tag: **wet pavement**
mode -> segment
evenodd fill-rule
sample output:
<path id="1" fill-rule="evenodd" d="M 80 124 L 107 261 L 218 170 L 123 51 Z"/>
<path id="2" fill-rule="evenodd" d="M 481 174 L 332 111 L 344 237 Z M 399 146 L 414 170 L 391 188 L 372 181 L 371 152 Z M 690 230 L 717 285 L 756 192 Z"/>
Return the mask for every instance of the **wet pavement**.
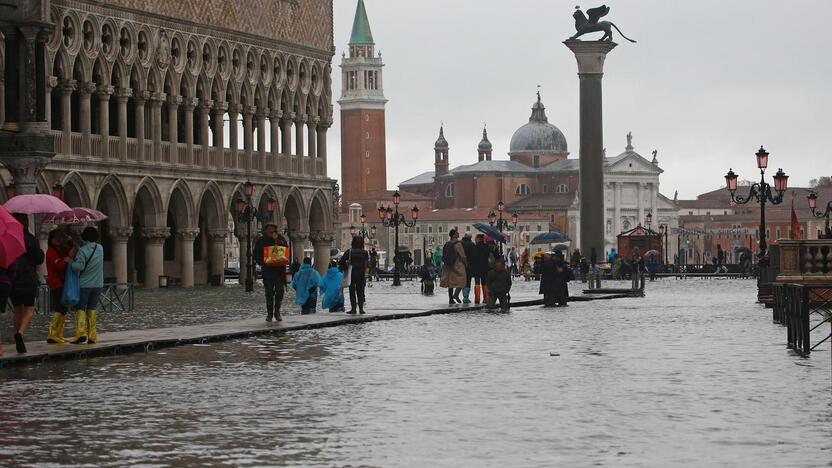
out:
<path id="1" fill-rule="evenodd" d="M 227 464 L 241 466 L 595 466 L 832 466 L 832 401 L 828 344 L 805 360 L 785 351 L 785 330 L 771 322 L 770 312 L 754 304 L 754 282 L 733 280 L 689 281 L 667 280 L 648 285 L 647 298 L 577 303 L 565 309 L 521 308 L 506 314 L 476 312 L 355 325 L 168 349 L 158 352 L 0 370 L 0 465 L 27 464 L 184 466 Z M 378 289 L 378 297 L 412 308 L 424 299 Z"/>

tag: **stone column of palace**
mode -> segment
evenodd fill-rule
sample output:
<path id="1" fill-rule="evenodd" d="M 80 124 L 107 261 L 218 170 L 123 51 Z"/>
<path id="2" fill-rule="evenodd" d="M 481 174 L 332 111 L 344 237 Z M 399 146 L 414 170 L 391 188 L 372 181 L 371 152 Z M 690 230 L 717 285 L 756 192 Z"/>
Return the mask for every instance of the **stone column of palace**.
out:
<path id="1" fill-rule="evenodd" d="M 200 126 L 201 159 L 201 167 L 210 167 L 210 151 L 209 116 L 214 103 L 213 100 L 202 99 L 199 104 Z"/>
<path id="2" fill-rule="evenodd" d="M 150 101 L 151 113 L 151 127 L 152 149 L 152 154 L 148 159 L 158 162 L 163 161 L 162 148 L 161 144 L 162 140 L 162 105 L 166 98 L 165 93 L 157 93 L 152 96 Z"/>
<path id="3" fill-rule="evenodd" d="M 149 289 L 158 288 L 159 284 L 159 276 L 163 275 L 164 269 L 164 242 L 170 234 L 170 228 L 166 227 L 151 227 L 147 228 L 143 228 L 141 234 L 145 239 L 145 270 L 144 287 Z"/>
<path id="4" fill-rule="evenodd" d="M 225 161 L 224 122 L 224 116 L 228 108 L 228 103 L 221 101 L 214 102 L 213 114 L 214 126 L 213 130 L 215 139 L 215 145 L 218 156 L 217 163 L 217 169 L 225 169 Z"/>
<path id="5" fill-rule="evenodd" d="M 239 266 L 239 283 L 244 284 L 249 272 L 247 266 L 248 265 L 247 252 L 247 235 L 246 226 L 242 223 L 236 223 L 234 234 L 238 242 L 239 248 L 238 254 Z"/>
<path id="6" fill-rule="evenodd" d="M 645 219 L 644 200 L 644 193 L 643 189 L 644 187 L 644 183 L 640 182 L 637 185 L 637 199 L 638 217 L 637 224 L 643 224 Z"/>
<path id="7" fill-rule="evenodd" d="M 317 156 L 323 163 L 323 173 L 319 176 L 326 176 L 327 156 L 327 134 L 328 128 L 332 125 L 333 121 L 330 119 L 322 119 L 317 126 Z"/>
<path id="8" fill-rule="evenodd" d="M 298 232 L 290 232 L 289 235 L 291 241 L 292 259 L 302 263 L 305 255 L 304 251 L 306 243 L 309 237 L 309 232 L 296 231 Z"/>
<path id="9" fill-rule="evenodd" d="M 45 89 L 46 94 L 44 103 L 45 107 L 45 111 L 44 113 L 50 129 L 52 128 L 51 97 L 53 93 L 59 85 L 58 77 L 52 76 L 47 78 L 47 81 Z M 4 106 L 2 97 L 0 97 L 0 127 L 2 127 L 5 119 L 3 106 Z M 0 93 L 4 92 L 3 78 L 0 76 Z"/>
<path id="10" fill-rule="evenodd" d="M 100 150 L 102 154 L 96 155 L 106 159 L 109 157 L 109 139 L 110 135 L 109 120 L 109 101 L 114 90 L 114 87 L 109 85 L 101 85 L 97 87 L 97 91 L 99 110 L 99 132 L 101 140 Z"/>
<path id="11" fill-rule="evenodd" d="M 185 288 L 189 288 L 194 286 L 194 253 L 193 244 L 200 231 L 197 227 L 193 229 L 184 229 L 176 232 L 180 244 L 180 264 L 181 286 Z"/>
<path id="12" fill-rule="evenodd" d="M 197 103 L 197 99 L 192 97 L 184 97 L 182 102 L 184 119 L 184 129 L 186 149 L 185 160 L 185 165 L 191 165 L 195 163 L 194 149 L 193 113 Z"/>
<path id="13" fill-rule="evenodd" d="M 238 118 L 240 110 L 240 104 L 229 104 L 228 110 L 229 120 L 229 144 L 231 156 L 231 164 L 232 168 L 239 168 L 239 159 L 238 152 L 239 148 L 238 133 Z"/>
<path id="14" fill-rule="evenodd" d="M 659 222 L 659 217 L 657 201 L 658 194 L 657 185 L 654 183 L 650 183 L 651 207 L 651 211 L 653 214 L 656 224 L 660 223 Z"/>
<path id="15" fill-rule="evenodd" d="M 579 107 L 580 133 L 580 248 L 587 256 L 594 247 L 598 255 L 604 255 L 604 245 L 605 219 L 603 183 L 603 149 L 602 88 L 603 66 L 606 55 L 617 45 L 613 42 L 568 40 L 563 43 L 574 53 L 577 61 L 580 86 L 580 103 Z"/>
<path id="16" fill-rule="evenodd" d="M 253 168 L 258 171 L 263 171 L 266 167 L 265 163 L 266 159 L 266 118 L 268 113 L 268 109 L 258 109 L 255 115 L 257 127 L 257 156 Z"/>
<path id="17" fill-rule="evenodd" d="M 168 95 L 167 103 L 168 119 L 168 130 L 169 154 L 168 159 L 170 163 L 175 164 L 181 163 L 178 160 L 178 108 L 182 100 L 182 96 Z"/>
<path id="18" fill-rule="evenodd" d="M 277 170 L 277 156 L 280 152 L 279 148 L 280 144 L 280 119 L 282 116 L 282 111 L 278 110 L 272 110 L 269 115 L 270 126 L 271 156 L 272 154 L 271 162 L 272 166 L 268 168 L 272 170 Z"/>
<path id="19" fill-rule="evenodd" d="M 116 284 L 123 285 L 128 282 L 128 268 L 127 245 L 129 239 L 133 232 L 133 227 L 111 227 L 109 231 L 112 244 L 112 252 L 113 270 L 116 280 Z"/>
<path id="20" fill-rule="evenodd" d="M 224 280 L 225 262 L 225 244 L 228 233 L 227 229 L 221 228 L 219 229 L 210 229 L 208 235 L 210 243 L 210 273 L 212 276 L 216 275 L 220 275 L 220 286 Z"/>
<path id="21" fill-rule="evenodd" d="M 281 122 L 281 147 L 280 152 L 288 157 L 292 155 L 291 140 L 291 127 L 295 114 L 291 112 L 284 112 Z"/>
<path id="22" fill-rule="evenodd" d="M 135 131 L 137 147 L 137 161 L 143 161 L 147 156 L 145 153 L 145 101 L 149 98 L 149 93 L 146 91 L 137 91 L 134 93 L 135 115 Z"/>
<path id="23" fill-rule="evenodd" d="M 313 117 L 315 118 L 310 118 L 307 124 L 308 146 L 308 152 L 309 158 L 317 158 L 317 126 L 320 121 L 320 117 Z"/>
<path id="24" fill-rule="evenodd" d="M 96 87 L 94 83 L 89 82 L 81 84 L 78 89 L 79 95 L 79 110 L 78 115 L 79 119 L 79 129 L 81 133 L 81 155 L 88 157 L 91 155 L 91 145 L 90 141 L 91 127 L 91 96 L 95 91 Z"/>
<path id="25" fill-rule="evenodd" d="M 248 170 L 253 169 L 253 116 L 257 108 L 253 106 L 246 106 L 243 110 L 243 127 L 244 161 L 241 167 Z"/>
<path id="26" fill-rule="evenodd" d="M 71 130 L 72 126 L 71 121 L 71 98 L 72 94 L 76 89 L 78 83 L 74 80 L 67 80 L 62 83 L 60 87 L 61 91 L 61 105 L 63 144 L 63 148 L 59 149 L 66 155 L 71 154 Z"/>
<path id="27" fill-rule="evenodd" d="M 314 251 L 314 256 L 313 261 L 315 269 L 322 275 L 325 275 L 328 268 L 332 243 L 335 237 L 333 232 L 314 232 L 309 235 L 309 238 L 312 243 Z"/>
<path id="28" fill-rule="evenodd" d="M 118 129 L 117 129 L 119 140 L 119 152 L 118 159 L 123 161 L 127 160 L 127 130 L 128 110 L 127 106 L 130 96 L 132 96 L 132 88 L 118 88 L 115 90 L 115 94 L 118 105 Z"/>
<path id="29" fill-rule="evenodd" d="M 295 122 L 295 139 L 296 153 L 300 166 L 298 172 L 302 173 L 303 167 L 303 158 L 305 154 L 304 145 L 304 129 L 307 118 L 306 114 L 302 114 L 298 113 Z"/>

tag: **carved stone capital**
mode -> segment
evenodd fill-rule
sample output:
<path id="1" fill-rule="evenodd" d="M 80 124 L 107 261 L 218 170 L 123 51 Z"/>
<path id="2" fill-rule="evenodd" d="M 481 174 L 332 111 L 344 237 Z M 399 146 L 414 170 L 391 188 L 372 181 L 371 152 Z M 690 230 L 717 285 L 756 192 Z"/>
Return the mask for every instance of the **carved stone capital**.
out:
<path id="1" fill-rule="evenodd" d="M 181 241 L 193 242 L 196 239 L 200 232 L 200 229 L 196 228 L 191 229 L 183 229 L 176 232 L 177 238 Z"/>
<path id="2" fill-rule="evenodd" d="M 229 108 L 229 103 L 225 101 L 215 101 L 214 106 L 214 110 L 215 112 L 219 112 L 221 114 L 225 113 Z"/>
<path id="3" fill-rule="evenodd" d="M 284 113 L 280 110 L 272 110 L 269 114 L 270 119 L 277 120 L 282 118 Z"/>
<path id="4" fill-rule="evenodd" d="M 108 100 L 113 93 L 115 88 L 110 85 L 99 85 L 97 88 L 97 92 L 100 100 Z"/>
<path id="5" fill-rule="evenodd" d="M 254 115 L 257 111 L 257 107 L 255 106 L 245 106 L 243 109 L 243 113 L 245 116 L 249 116 Z"/>
<path id="6" fill-rule="evenodd" d="M 239 104 L 235 103 L 231 103 L 228 107 L 228 111 L 230 115 L 234 115 L 234 116 L 238 115 L 241 111 L 242 106 Z"/>
<path id="7" fill-rule="evenodd" d="M 123 88 L 119 87 L 114 90 L 114 94 L 119 101 L 120 102 L 124 101 L 125 103 L 133 94 L 133 90 L 130 88 Z"/>
<path id="8" fill-rule="evenodd" d="M 131 225 L 126 227 L 110 227 L 109 232 L 111 239 L 115 242 L 127 242 L 133 233 L 133 228 Z"/>
<path id="9" fill-rule="evenodd" d="M 322 119 L 320 123 L 318 125 L 319 127 L 324 129 L 328 129 L 333 125 L 334 121 L 334 120 L 330 118 L 325 118 L 327 119 Z"/>
<path id="10" fill-rule="evenodd" d="M 57 77 L 53 76 L 50 76 L 47 81 L 47 86 L 51 89 L 49 90 L 56 88 L 59 84 L 60 82 Z"/>
<path id="11" fill-rule="evenodd" d="M 136 104 L 140 104 L 143 105 L 145 101 L 151 98 L 151 93 L 145 90 L 139 90 L 134 92 L 134 102 L 135 100 Z"/>
<path id="12" fill-rule="evenodd" d="M 210 112 L 214 104 L 214 100 L 204 99 L 200 99 L 199 102 L 198 106 L 202 112 Z"/>
<path id="13" fill-rule="evenodd" d="M 77 86 L 77 80 L 65 80 L 60 83 L 60 89 L 63 95 L 70 95 L 76 90 Z"/>
<path id="14" fill-rule="evenodd" d="M 288 234 L 290 239 L 294 242 L 301 242 L 305 241 L 309 238 L 309 234 L 308 232 L 298 231 L 293 231 Z"/>
<path id="15" fill-rule="evenodd" d="M 330 232 L 322 232 L 313 232 L 309 234 L 309 240 L 316 246 L 331 244 L 335 238 L 334 233 Z"/>
<path id="16" fill-rule="evenodd" d="M 196 106 L 198 104 L 198 100 L 196 98 L 190 97 L 183 97 L 181 105 L 183 106 L 184 110 L 189 111 L 193 111 L 193 110 Z"/>
<path id="17" fill-rule="evenodd" d="M 308 115 L 306 114 L 297 114 L 295 119 L 296 123 L 301 124 L 302 124 L 306 123 L 308 119 Z"/>
<path id="18" fill-rule="evenodd" d="M 167 95 L 164 93 L 153 93 L 150 97 L 150 103 L 152 107 L 161 107 L 162 103 L 166 102 Z"/>
<path id="19" fill-rule="evenodd" d="M 288 112 L 290 113 L 284 113 L 284 118 L 288 119 L 289 120 L 295 120 L 297 116 L 297 113 L 293 112 Z"/>
<path id="20" fill-rule="evenodd" d="M 220 242 L 224 242 L 227 238 L 229 233 L 228 229 L 222 228 L 217 229 L 208 229 L 208 237 L 210 241 L 216 243 Z"/>
<path id="21" fill-rule="evenodd" d="M 172 94 L 167 96 L 167 103 L 170 105 L 174 106 L 178 106 L 182 101 L 182 97 L 177 95 L 172 95 Z"/>
<path id="22" fill-rule="evenodd" d="M 97 87 L 95 83 L 91 82 L 86 82 L 78 85 L 77 90 L 81 96 L 88 95 L 95 93 Z"/>
<path id="23" fill-rule="evenodd" d="M 141 229 L 141 236 L 145 239 L 147 243 L 155 244 L 162 243 L 170 236 L 170 227 L 146 227 Z"/>

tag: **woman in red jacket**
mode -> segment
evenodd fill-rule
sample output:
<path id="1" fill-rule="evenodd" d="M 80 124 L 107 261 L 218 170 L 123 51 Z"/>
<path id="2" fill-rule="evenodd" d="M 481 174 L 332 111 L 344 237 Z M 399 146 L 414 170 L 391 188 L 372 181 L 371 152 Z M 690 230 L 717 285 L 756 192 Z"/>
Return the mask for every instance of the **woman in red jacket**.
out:
<path id="1" fill-rule="evenodd" d="M 56 229 L 49 233 L 48 242 L 48 248 L 46 254 L 47 278 L 47 284 L 50 289 L 50 300 L 53 314 L 49 324 L 47 343 L 69 343 L 63 336 L 64 331 L 67 309 L 61 302 L 67 265 L 73 261 L 72 255 L 72 240 L 60 230 Z"/>

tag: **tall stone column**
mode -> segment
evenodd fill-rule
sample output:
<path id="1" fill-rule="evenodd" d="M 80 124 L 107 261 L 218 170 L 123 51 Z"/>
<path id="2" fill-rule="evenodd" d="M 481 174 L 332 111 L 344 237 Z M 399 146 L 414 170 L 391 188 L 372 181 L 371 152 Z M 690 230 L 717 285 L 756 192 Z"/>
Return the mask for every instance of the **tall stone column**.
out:
<path id="1" fill-rule="evenodd" d="M 116 279 L 116 284 L 123 285 L 128 282 L 128 267 L 127 244 L 129 239 L 133 232 L 133 227 L 111 227 L 109 232 L 112 244 L 112 254 L 113 268 Z"/>
<path id="2" fill-rule="evenodd" d="M 590 41 L 568 40 L 563 43 L 574 53 L 577 61 L 580 86 L 580 101 L 579 110 L 580 132 L 580 216 L 581 220 L 580 237 L 580 248 L 587 253 L 593 248 L 599 253 L 604 252 L 604 196 L 603 151 L 602 88 L 603 66 L 606 55 L 617 45 L 610 41 Z"/>
<path id="3" fill-rule="evenodd" d="M 239 247 L 239 253 L 238 257 L 239 261 L 239 283 L 244 285 L 248 275 L 248 267 L 247 244 L 247 238 L 245 228 L 243 227 L 235 232 L 235 237 L 237 238 Z"/>
<path id="4" fill-rule="evenodd" d="M 253 156 L 253 115 L 256 110 L 255 106 L 247 106 L 243 111 L 243 122 L 244 144 L 244 162 L 242 165 L 243 169 L 250 170 L 253 166 L 252 162 Z"/>
<path id="5" fill-rule="evenodd" d="M 310 234 L 309 238 L 313 245 L 314 253 L 313 263 L 315 268 L 321 275 L 325 275 L 329 265 L 330 252 L 334 238 L 335 238 L 334 233 L 328 232 L 315 232 Z"/>
<path id="6" fill-rule="evenodd" d="M 208 236 L 210 244 L 210 272 L 211 276 L 219 276 L 220 280 L 218 285 L 222 285 L 224 278 L 226 252 L 225 251 L 226 239 L 228 235 L 228 230 L 223 228 L 223 229 L 210 229 Z"/>
<path id="7" fill-rule="evenodd" d="M 240 168 L 238 150 L 239 150 L 238 127 L 238 120 L 240 109 L 240 104 L 230 104 L 228 109 L 229 119 L 229 142 L 231 157 L 231 164 L 233 168 Z"/>
<path id="8" fill-rule="evenodd" d="M 77 82 L 74 80 L 69 80 L 61 83 L 61 110 L 62 122 L 63 144 L 62 152 L 66 155 L 71 155 L 71 130 L 72 126 L 71 99 L 72 93 L 76 90 Z"/>
<path id="9" fill-rule="evenodd" d="M 166 227 L 151 227 L 147 228 L 143 228 L 141 234 L 145 239 L 145 270 L 144 287 L 150 289 L 158 288 L 159 284 L 159 276 L 163 275 L 164 269 L 164 242 L 170 234 L 170 228 Z"/>
<path id="10" fill-rule="evenodd" d="M 161 108 L 165 98 L 165 94 L 153 94 L 150 102 L 151 108 L 151 127 L 153 153 L 150 159 L 157 162 L 163 161 L 161 144 L 162 138 L 162 131 Z"/>
<path id="11" fill-rule="evenodd" d="M 310 120 L 307 125 L 308 145 L 308 154 L 310 158 L 317 158 L 317 126 L 320 120 L 317 116 L 316 118 Z"/>
<path id="12" fill-rule="evenodd" d="M 333 121 L 327 120 L 322 120 L 317 127 L 317 157 L 322 160 L 326 161 L 327 155 L 327 132 Z"/>
<path id="13" fill-rule="evenodd" d="M 257 155 L 256 162 L 254 165 L 255 170 L 261 171 L 265 169 L 266 151 L 266 118 L 267 112 L 260 110 L 256 113 L 257 129 Z"/>
<path id="14" fill-rule="evenodd" d="M 293 260 L 296 260 L 302 264 L 305 254 L 304 252 L 307 240 L 309 237 L 309 232 L 298 231 L 296 232 L 290 232 L 289 236 L 292 242 L 291 248 L 292 252 L 292 256 Z"/>
<path id="15" fill-rule="evenodd" d="M 658 221 L 659 223 L 658 216 L 659 218 L 658 207 L 657 203 L 658 201 L 658 192 L 657 187 L 655 183 L 650 183 L 649 186 L 650 186 L 651 206 L 651 211 L 658 225 Z"/>
<path id="16" fill-rule="evenodd" d="M 128 88 L 119 88 L 115 90 L 115 94 L 118 104 L 118 128 L 117 130 L 119 138 L 119 153 L 118 158 L 123 161 L 127 160 L 127 132 L 128 110 L 127 104 L 131 95 L 132 97 L 132 89 Z"/>
<path id="17" fill-rule="evenodd" d="M 194 153 L 194 143 L 193 120 L 193 112 L 195 108 L 197 100 L 191 97 L 184 97 L 182 103 L 184 115 L 184 128 L 186 148 L 186 159 L 185 164 L 190 165 L 194 164 L 195 160 Z"/>
<path id="18" fill-rule="evenodd" d="M 281 133 L 282 133 L 281 152 L 287 156 L 289 156 L 293 154 L 291 146 L 291 127 L 295 114 L 290 112 L 291 113 L 284 113 L 281 123 L 282 128 Z"/>
<path id="19" fill-rule="evenodd" d="M 199 104 L 200 114 L 200 129 L 201 151 L 201 163 L 202 167 L 210 167 L 210 150 L 209 117 L 213 104 L 213 100 L 208 100 L 202 99 Z"/>
<path id="20" fill-rule="evenodd" d="M 99 117 L 99 131 L 102 143 L 101 146 L 101 154 L 97 156 L 107 159 L 109 156 L 109 140 L 110 136 L 109 119 L 109 101 L 114 90 L 114 87 L 109 85 L 102 85 L 97 88 L 98 93 Z"/>
<path id="21" fill-rule="evenodd" d="M 305 124 L 307 120 L 306 114 L 297 114 L 295 122 L 296 153 L 300 162 L 301 166 L 301 170 L 298 172 L 302 172 L 302 159 L 305 155 L 304 144 L 304 134 Z"/>
<path id="22" fill-rule="evenodd" d="M 169 155 L 168 159 L 171 164 L 175 164 L 179 163 L 178 158 L 178 108 L 182 100 L 182 96 L 177 96 L 170 94 L 167 99 L 168 123 L 168 127 Z"/>
<path id="23" fill-rule="evenodd" d="M 184 229 L 177 232 L 178 241 L 180 242 L 180 250 L 181 254 L 180 259 L 181 286 L 185 288 L 189 288 L 194 286 L 194 254 L 193 244 L 200 231 L 199 229 Z"/>
<path id="24" fill-rule="evenodd" d="M 142 161 L 146 159 L 145 150 L 145 103 L 150 94 L 146 91 L 137 91 L 134 98 L 135 110 L 136 141 L 137 143 L 137 160 Z"/>
<path id="25" fill-rule="evenodd" d="M 228 103 L 220 101 L 215 103 L 213 110 L 214 129 L 215 145 L 218 156 L 217 164 L 217 168 L 222 169 L 225 167 L 225 159 L 224 152 L 225 148 L 224 135 L 224 116 L 228 108 Z"/>
<path id="26" fill-rule="evenodd" d="M 58 87 L 59 82 L 57 77 L 52 76 L 47 78 L 46 93 L 44 104 L 45 106 L 45 115 L 47 119 L 49 128 L 52 129 L 52 121 L 51 98 L 52 94 Z M 4 121 L 4 109 L 0 109 L 0 128 L 2 128 Z M 2 77 L 0 77 L 0 93 L 4 93 L 4 86 Z M 3 106 L 3 100 L 0 96 L 0 106 Z"/>
<path id="27" fill-rule="evenodd" d="M 278 110 L 272 110 L 269 116 L 270 122 L 271 136 L 271 148 L 272 160 L 275 161 L 277 156 L 280 152 L 280 119 L 282 116 L 282 112 Z"/>
<path id="28" fill-rule="evenodd" d="M 88 82 L 81 85 L 78 90 L 79 94 L 79 129 L 81 133 L 81 156 L 90 157 L 91 151 L 90 137 L 91 131 L 91 96 L 95 91 L 96 87 L 94 83 Z"/>

